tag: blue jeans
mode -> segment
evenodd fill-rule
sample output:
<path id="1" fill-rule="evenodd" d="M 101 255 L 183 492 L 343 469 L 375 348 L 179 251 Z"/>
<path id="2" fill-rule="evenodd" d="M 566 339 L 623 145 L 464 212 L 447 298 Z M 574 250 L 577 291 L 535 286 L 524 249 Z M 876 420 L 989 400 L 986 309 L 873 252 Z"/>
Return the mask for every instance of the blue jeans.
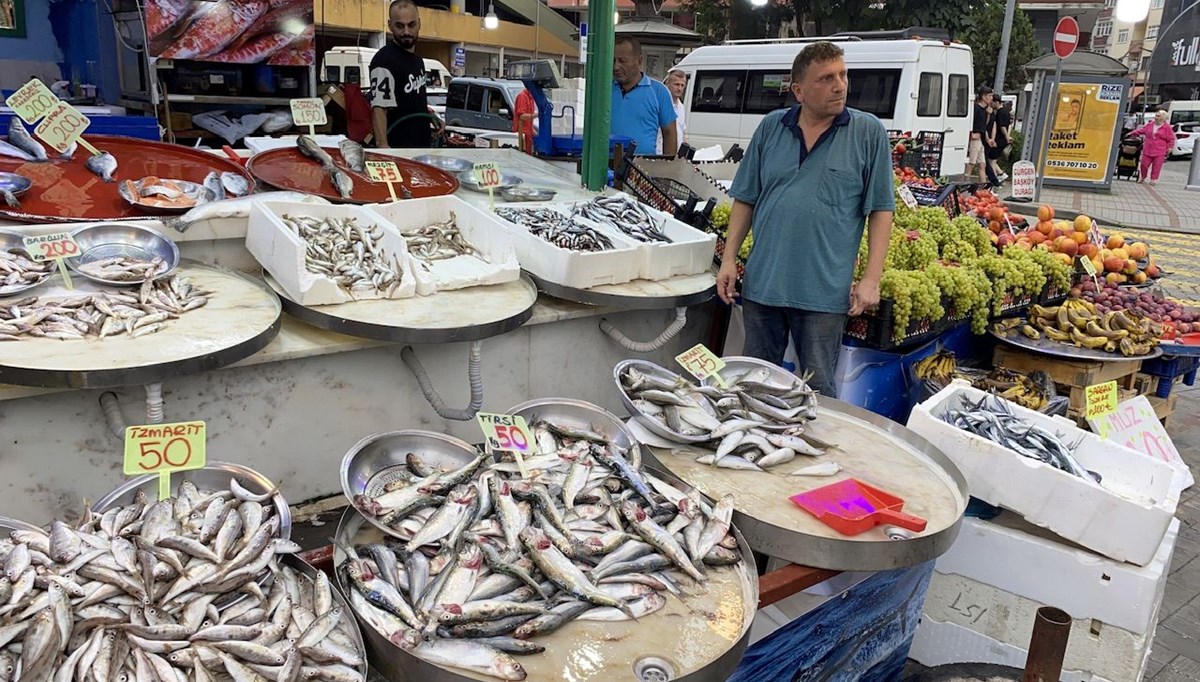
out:
<path id="1" fill-rule="evenodd" d="M 789 333 L 796 348 L 799 361 L 798 374 L 812 373 L 808 385 L 823 395 L 836 398 L 835 373 L 847 316 L 843 314 L 808 311 L 800 309 L 762 305 L 742 298 L 746 341 L 744 354 L 780 365 L 786 350 Z"/>

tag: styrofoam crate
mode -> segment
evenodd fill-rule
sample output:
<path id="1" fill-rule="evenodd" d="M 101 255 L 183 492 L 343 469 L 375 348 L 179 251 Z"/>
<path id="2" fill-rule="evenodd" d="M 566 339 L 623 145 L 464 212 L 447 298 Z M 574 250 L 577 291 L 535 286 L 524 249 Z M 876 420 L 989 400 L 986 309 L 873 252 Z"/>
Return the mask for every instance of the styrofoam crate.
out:
<path id="1" fill-rule="evenodd" d="M 599 252 L 579 252 L 561 248 L 530 233 L 527 228 L 497 216 L 497 220 L 508 230 L 522 268 L 543 280 L 566 287 L 585 289 L 607 284 L 622 284 L 638 278 L 640 267 L 637 243 L 626 237 L 605 231 L 616 248 Z M 550 208 L 566 215 L 570 212 L 560 203 L 541 203 L 519 202 L 502 206 L 513 208 L 530 208 L 535 207 Z"/>
<path id="2" fill-rule="evenodd" d="M 1014 511 L 1030 522 L 1113 559 L 1145 566 L 1153 559 L 1179 502 L 1172 485 L 1173 470 L 1166 464 L 1077 428 L 1072 420 L 1040 414 L 1006 401 L 1005 406 L 1023 420 L 1058 434 L 1065 444 L 1079 443 L 1073 454 L 1082 466 L 1103 476 L 1100 484 L 1077 477 L 958 428 L 940 419 L 947 411 L 978 403 L 986 394 L 958 379 L 912 410 L 907 426 L 942 450 L 960 468 L 968 483 L 970 494 L 990 504 Z"/>
<path id="3" fill-rule="evenodd" d="M 252 206 L 247 225 L 246 246 L 264 268 L 271 274 L 292 300 L 303 305 L 328 305 L 360 300 L 385 298 L 385 292 L 370 291 L 355 293 L 354 298 L 329 277 L 308 271 L 305 265 L 306 243 L 281 220 L 282 215 L 312 216 L 319 219 L 332 218 L 355 218 L 359 225 L 368 227 L 378 224 L 384 228 L 384 233 L 378 244 L 391 261 L 398 261 L 404 269 L 400 284 L 393 292 L 390 298 L 408 298 L 416 293 L 416 281 L 404 239 L 381 217 L 358 206 L 342 205 L 324 205 L 284 202 L 255 202 Z"/>
<path id="4" fill-rule="evenodd" d="M 955 574 L 1043 604 L 1051 604 L 1069 613 L 1075 618 L 1093 619 L 1136 634 L 1146 634 L 1155 626 L 1154 615 L 1163 597 L 1180 523 L 1177 519 L 1170 524 L 1151 562 L 1143 567 L 1114 561 L 1060 540 L 1044 529 L 1031 525 L 1014 514 L 1004 513 L 989 521 L 965 517 L 953 546 L 937 560 L 935 570 L 942 574 Z"/>
<path id="5" fill-rule="evenodd" d="M 412 266 L 416 277 L 417 293 L 421 295 L 476 286 L 499 284 L 514 281 L 520 277 L 520 265 L 507 228 L 498 218 L 471 205 L 457 197 L 450 195 L 370 205 L 365 209 L 377 214 L 402 233 L 409 230 L 449 220 L 452 214 L 463 238 L 480 252 L 484 259 L 471 255 L 426 262 L 410 254 Z"/>
<path id="6" fill-rule="evenodd" d="M 667 237 L 671 239 L 672 243 L 650 242 L 638 242 L 640 264 L 639 278 L 654 281 L 668 279 L 677 276 L 699 274 L 711 268 L 716 239 L 716 235 L 696 229 L 676 219 L 671 215 L 646 205 L 642 205 Z M 603 197 L 620 197 L 632 204 L 638 202 L 635 198 L 623 193 L 614 193 Z M 607 225 L 600 224 L 604 232 L 624 234 Z"/>
<path id="7" fill-rule="evenodd" d="M 991 663 L 1024 668 L 1036 611 L 1044 604 L 956 575 L 946 575 L 935 572 L 930 582 L 920 623 L 909 652 L 909 657 L 926 666 L 965 662 Z M 1136 634 L 1093 619 L 1075 617 L 1073 621 L 1064 659 L 1062 680 L 1122 682 L 1139 682 L 1145 669 L 1153 643 L 1154 631 Z"/>

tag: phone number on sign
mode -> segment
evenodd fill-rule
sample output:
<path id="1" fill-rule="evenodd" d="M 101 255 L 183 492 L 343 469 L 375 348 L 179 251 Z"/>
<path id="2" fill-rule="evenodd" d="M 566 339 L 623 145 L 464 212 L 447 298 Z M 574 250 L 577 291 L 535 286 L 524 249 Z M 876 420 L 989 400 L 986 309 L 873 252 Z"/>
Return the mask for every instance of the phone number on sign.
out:
<path id="1" fill-rule="evenodd" d="M 1072 169 L 1082 169 L 1093 170 L 1098 169 L 1099 165 L 1094 162 L 1073 161 L 1047 160 L 1047 166 Z"/>

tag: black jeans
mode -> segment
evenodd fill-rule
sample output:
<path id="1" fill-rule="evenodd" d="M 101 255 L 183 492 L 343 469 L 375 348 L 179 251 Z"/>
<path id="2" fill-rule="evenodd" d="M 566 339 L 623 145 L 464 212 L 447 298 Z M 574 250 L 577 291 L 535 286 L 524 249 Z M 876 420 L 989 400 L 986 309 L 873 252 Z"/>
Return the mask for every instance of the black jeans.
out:
<path id="1" fill-rule="evenodd" d="M 818 312 L 764 305 L 742 298 L 746 339 L 744 354 L 780 365 L 785 354 L 789 333 L 796 348 L 799 361 L 798 374 L 812 373 L 808 385 L 823 395 L 836 398 L 835 373 L 847 316 L 843 314 Z"/>

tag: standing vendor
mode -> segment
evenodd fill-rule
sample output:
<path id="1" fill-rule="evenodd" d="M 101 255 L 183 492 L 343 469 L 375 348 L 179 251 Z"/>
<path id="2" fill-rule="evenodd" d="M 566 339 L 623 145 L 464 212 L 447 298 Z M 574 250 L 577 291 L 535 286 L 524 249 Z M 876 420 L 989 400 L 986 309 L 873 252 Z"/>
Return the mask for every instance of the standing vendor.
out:
<path id="1" fill-rule="evenodd" d="M 801 373 L 811 373 L 810 386 L 824 395 L 835 396 L 834 375 L 847 315 L 857 315 L 879 302 L 879 290 L 895 205 L 890 149 L 885 128 L 875 116 L 846 107 L 848 81 L 842 48 L 823 40 L 806 46 L 793 61 L 790 90 L 799 104 L 766 115 L 755 132 L 729 191 L 734 200 L 717 286 L 720 298 L 728 304 L 738 297 L 736 255 L 752 227 L 755 241 L 746 268 L 742 291 L 747 355 L 780 364 L 790 336 L 796 347 Z M 857 284 L 851 284 L 865 219 L 868 233 L 868 252 L 864 275 Z"/>
<path id="2" fill-rule="evenodd" d="M 670 156 L 675 156 L 679 147 L 675 123 L 676 115 L 670 92 L 664 84 L 643 74 L 644 60 L 640 43 L 634 38 L 627 36 L 617 36 L 614 46 L 613 84 L 610 131 L 612 135 L 631 138 L 635 141 L 637 154 L 655 154 L 658 142 L 658 134 L 662 135 L 661 153 Z"/>
<path id="3" fill-rule="evenodd" d="M 372 126 L 375 143 L 377 147 L 418 148 L 429 147 L 431 118 L 422 114 L 429 113 L 426 92 L 427 78 L 422 57 L 415 52 L 420 29 L 420 19 L 417 5 L 411 0 L 391 0 L 388 25 L 393 39 L 377 52 L 370 62 Z"/>

